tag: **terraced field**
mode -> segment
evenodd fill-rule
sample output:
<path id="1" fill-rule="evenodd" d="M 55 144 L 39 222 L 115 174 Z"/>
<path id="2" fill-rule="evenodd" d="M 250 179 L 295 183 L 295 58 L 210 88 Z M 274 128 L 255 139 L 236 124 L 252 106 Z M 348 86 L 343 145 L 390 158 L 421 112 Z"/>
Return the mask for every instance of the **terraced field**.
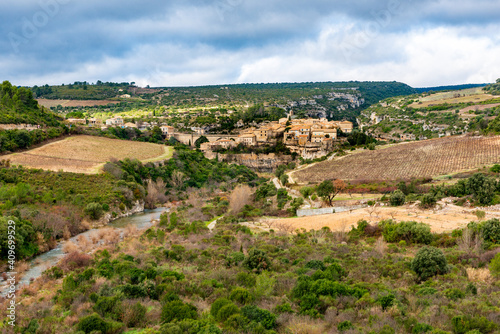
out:
<path id="1" fill-rule="evenodd" d="M 321 162 L 309 168 L 293 172 L 293 177 L 299 184 L 318 183 L 326 179 L 338 179 L 360 181 L 405 180 L 427 177 L 433 177 L 477 169 L 500 162 L 500 136 L 490 137 L 480 137 L 457 136 L 416 142 L 404 143 L 385 148 L 380 148 L 374 151 L 364 151 L 360 153 L 348 155 L 331 161 Z"/>

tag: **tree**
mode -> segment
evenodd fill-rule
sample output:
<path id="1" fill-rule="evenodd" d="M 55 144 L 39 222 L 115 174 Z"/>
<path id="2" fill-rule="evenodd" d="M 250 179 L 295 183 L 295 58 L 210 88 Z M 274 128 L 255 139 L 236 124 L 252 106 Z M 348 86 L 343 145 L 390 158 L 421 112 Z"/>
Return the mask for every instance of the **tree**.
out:
<path id="1" fill-rule="evenodd" d="M 324 201 L 329 203 L 330 207 L 332 204 L 333 198 L 339 193 L 345 189 L 346 187 L 345 182 L 339 179 L 333 180 L 335 181 L 327 180 L 323 181 L 322 183 L 318 185 L 316 191 L 319 196 L 323 198 Z"/>
<path id="2" fill-rule="evenodd" d="M 400 190 L 398 189 L 393 192 L 390 197 L 390 204 L 393 206 L 399 206 L 404 204 L 405 202 L 405 197 L 404 193 Z"/>
<path id="3" fill-rule="evenodd" d="M 470 192 L 474 197 L 476 201 L 483 205 L 486 205 L 491 203 L 495 194 L 497 184 L 494 178 L 488 177 L 481 173 L 477 173 L 468 179 L 467 185 Z"/>
<path id="4" fill-rule="evenodd" d="M 415 257 L 411 263 L 411 268 L 417 273 L 419 280 L 424 281 L 433 276 L 440 274 L 444 274 L 448 272 L 449 268 L 445 257 L 442 251 L 436 248 L 428 246 L 425 246 L 418 251 Z"/>
<path id="5" fill-rule="evenodd" d="M 495 276 L 500 277 L 500 253 L 497 253 L 493 259 L 491 261 L 489 265 L 490 272 Z"/>
<path id="6" fill-rule="evenodd" d="M 200 148 L 203 143 L 209 142 L 208 138 L 205 136 L 200 136 L 195 142 L 195 146 L 198 148 Z"/>
<path id="7" fill-rule="evenodd" d="M 251 249 L 248 253 L 248 254 L 243 263 L 244 264 L 242 265 L 251 270 L 256 270 L 260 272 L 262 270 L 268 270 L 270 267 L 271 262 L 264 251 L 257 249 Z"/>

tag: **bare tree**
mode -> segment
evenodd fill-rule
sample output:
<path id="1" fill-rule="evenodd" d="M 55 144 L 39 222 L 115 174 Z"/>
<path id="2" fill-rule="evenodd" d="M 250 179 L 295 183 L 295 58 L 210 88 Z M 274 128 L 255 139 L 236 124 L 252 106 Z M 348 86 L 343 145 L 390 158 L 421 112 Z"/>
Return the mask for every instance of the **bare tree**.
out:
<path id="1" fill-rule="evenodd" d="M 242 210 L 244 206 L 250 204 L 251 202 L 251 188 L 247 185 L 240 185 L 234 189 L 229 198 L 230 206 L 230 211 L 234 214 L 238 214 Z"/>
<path id="2" fill-rule="evenodd" d="M 161 204 L 165 203 L 167 199 L 165 195 L 166 188 L 163 179 L 159 178 L 155 182 L 150 179 L 148 180 L 147 191 L 147 195 L 145 200 L 147 208 L 154 208 L 157 203 L 161 203 Z"/>
<path id="3" fill-rule="evenodd" d="M 172 182 L 175 187 L 177 188 L 181 187 L 186 179 L 185 174 L 177 170 L 176 170 L 172 173 L 171 180 Z"/>

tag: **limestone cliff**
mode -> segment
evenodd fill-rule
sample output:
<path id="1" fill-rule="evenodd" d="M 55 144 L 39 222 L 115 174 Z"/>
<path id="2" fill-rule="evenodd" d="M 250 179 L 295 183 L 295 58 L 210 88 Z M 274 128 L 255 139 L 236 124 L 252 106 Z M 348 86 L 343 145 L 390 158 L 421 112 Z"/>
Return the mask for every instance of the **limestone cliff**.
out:
<path id="1" fill-rule="evenodd" d="M 279 155 L 274 153 L 266 154 L 218 154 L 211 151 L 207 151 L 204 156 L 210 159 L 218 158 L 218 161 L 224 161 L 229 163 L 233 163 L 246 166 L 255 171 L 271 173 L 275 171 L 278 166 L 283 164 L 287 164 L 293 161 L 292 156 L 288 155 Z"/>

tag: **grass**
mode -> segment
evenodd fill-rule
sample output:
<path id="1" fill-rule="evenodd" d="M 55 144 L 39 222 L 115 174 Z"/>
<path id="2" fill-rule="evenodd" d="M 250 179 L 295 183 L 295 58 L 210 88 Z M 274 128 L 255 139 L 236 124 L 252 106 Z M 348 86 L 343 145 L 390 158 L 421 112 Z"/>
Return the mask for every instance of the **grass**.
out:
<path id="1" fill-rule="evenodd" d="M 152 162 L 161 161 L 169 159 L 173 156 L 173 148 L 157 144 L 127 141 L 100 137 L 86 136 L 74 136 L 42 146 L 38 148 L 21 153 L 17 153 L 5 156 L 4 159 L 9 159 L 13 165 L 22 165 L 29 168 L 40 168 L 45 170 L 73 172 L 92 174 L 98 173 L 106 162 L 114 159 L 118 160 L 122 160 L 126 158 L 133 159 L 137 159 L 143 162 Z"/>
<path id="2" fill-rule="evenodd" d="M 333 160 L 319 163 L 306 169 L 294 172 L 293 177 L 299 183 L 318 183 L 326 179 L 338 179 L 367 182 L 382 180 L 407 180 L 426 177 L 435 177 L 473 170 L 496 163 L 500 162 L 500 136 L 493 137 L 452 137 L 400 144 L 385 148 L 381 148 L 374 151 L 367 151 Z"/>

